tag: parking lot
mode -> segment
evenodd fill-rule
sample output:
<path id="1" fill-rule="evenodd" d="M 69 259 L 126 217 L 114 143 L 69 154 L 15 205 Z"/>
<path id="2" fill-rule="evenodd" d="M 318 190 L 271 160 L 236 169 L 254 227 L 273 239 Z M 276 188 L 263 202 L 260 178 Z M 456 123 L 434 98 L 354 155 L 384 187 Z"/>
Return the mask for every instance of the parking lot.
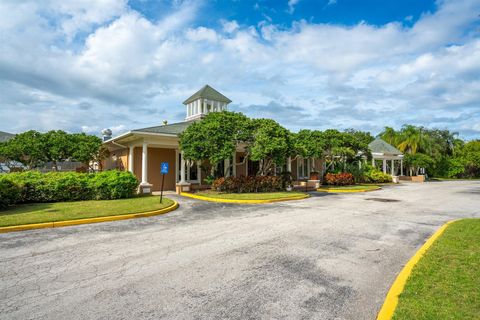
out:
<path id="1" fill-rule="evenodd" d="M 443 181 L 420 184 L 405 183 L 374 192 L 351 194 L 331 194 L 313 193 L 310 199 L 271 204 L 247 205 L 212 203 L 173 196 L 181 204 L 179 209 L 163 216 L 80 226 L 0 234 L 0 319 L 216 319 L 374 319 L 393 280 L 406 262 L 432 233 L 446 221 L 466 217 L 480 217 L 480 181 Z"/>

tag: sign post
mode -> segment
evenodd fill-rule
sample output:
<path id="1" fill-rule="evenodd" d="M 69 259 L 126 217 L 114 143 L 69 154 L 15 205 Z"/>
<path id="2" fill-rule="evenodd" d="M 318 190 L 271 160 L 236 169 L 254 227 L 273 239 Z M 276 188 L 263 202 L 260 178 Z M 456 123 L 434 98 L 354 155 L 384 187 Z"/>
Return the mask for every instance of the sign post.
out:
<path id="1" fill-rule="evenodd" d="M 168 174 L 169 168 L 169 163 L 167 162 L 162 162 L 160 167 L 160 171 L 162 175 L 162 181 L 161 190 L 160 199 L 160 203 L 162 203 L 163 198 L 164 182 L 165 174 Z"/>

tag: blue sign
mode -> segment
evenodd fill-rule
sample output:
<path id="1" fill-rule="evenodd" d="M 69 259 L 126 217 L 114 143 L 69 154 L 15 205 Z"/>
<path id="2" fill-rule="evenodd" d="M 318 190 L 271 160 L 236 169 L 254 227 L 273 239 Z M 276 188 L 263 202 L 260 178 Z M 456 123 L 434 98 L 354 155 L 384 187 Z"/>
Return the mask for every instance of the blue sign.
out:
<path id="1" fill-rule="evenodd" d="M 169 168 L 169 163 L 167 162 L 162 162 L 161 165 L 161 174 L 168 174 Z"/>

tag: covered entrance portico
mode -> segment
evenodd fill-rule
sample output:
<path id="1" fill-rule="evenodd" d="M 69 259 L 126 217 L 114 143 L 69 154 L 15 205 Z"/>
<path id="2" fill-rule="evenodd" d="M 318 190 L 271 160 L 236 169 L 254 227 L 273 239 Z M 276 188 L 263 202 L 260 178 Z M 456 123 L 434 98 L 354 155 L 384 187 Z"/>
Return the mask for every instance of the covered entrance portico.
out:
<path id="1" fill-rule="evenodd" d="M 379 138 L 378 138 L 369 144 L 369 146 L 372 156 L 372 166 L 377 168 L 377 164 L 381 163 L 381 169 L 384 173 L 389 174 L 393 176 L 403 176 L 403 154 L 398 149 Z"/>

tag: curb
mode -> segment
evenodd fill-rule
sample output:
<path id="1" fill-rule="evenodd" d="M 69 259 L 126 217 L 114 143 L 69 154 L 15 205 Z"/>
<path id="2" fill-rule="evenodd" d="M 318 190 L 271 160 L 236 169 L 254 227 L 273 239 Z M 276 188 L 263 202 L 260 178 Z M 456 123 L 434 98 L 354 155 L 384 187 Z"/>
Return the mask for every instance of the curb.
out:
<path id="1" fill-rule="evenodd" d="M 398 304 L 399 297 L 402 292 L 409 277 L 414 267 L 424 255 L 426 252 L 432 245 L 443 233 L 448 226 L 457 220 L 453 220 L 446 223 L 439 228 L 422 246 L 415 254 L 407 263 L 397 276 L 395 280 L 389 290 L 386 296 L 384 303 L 381 308 L 377 316 L 376 320 L 390 320 L 393 316 L 395 310 Z"/>
<path id="2" fill-rule="evenodd" d="M 325 189 L 319 188 L 315 190 L 319 192 L 334 193 L 353 193 L 366 192 L 377 191 L 383 189 L 379 186 L 376 187 L 378 188 L 370 189 L 357 189 L 353 190 L 343 189 Z"/>
<path id="3" fill-rule="evenodd" d="M 199 200 L 214 202 L 225 203 L 249 204 L 254 204 L 269 203 L 285 201 L 305 199 L 311 197 L 308 194 L 291 197 L 286 198 L 268 199 L 260 199 L 256 200 L 252 199 L 247 199 L 243 200 L 239 199 L 226 199 L 214 198 L 203 196 L 196 195 L 189 193 L 181 193 L 181 195 L 187 197 Z"/>
<path id="4" fill-rule="evenodd" d="M 61 227 L 96 223 L 130 219 L 148 217 L 167 213 L 179 208 L 179 203 L 172 199 L 173 203 L 171 206 L 158 210 L 141 213 L 119 215 L 100 217 L 79 219 L 73 220 L 69 220 L 31 224 L 11 226 L 4 227 L 0 227 L 0 233 L 4 233 L 37 229 L 48 228 L 56 228 Z"/>

